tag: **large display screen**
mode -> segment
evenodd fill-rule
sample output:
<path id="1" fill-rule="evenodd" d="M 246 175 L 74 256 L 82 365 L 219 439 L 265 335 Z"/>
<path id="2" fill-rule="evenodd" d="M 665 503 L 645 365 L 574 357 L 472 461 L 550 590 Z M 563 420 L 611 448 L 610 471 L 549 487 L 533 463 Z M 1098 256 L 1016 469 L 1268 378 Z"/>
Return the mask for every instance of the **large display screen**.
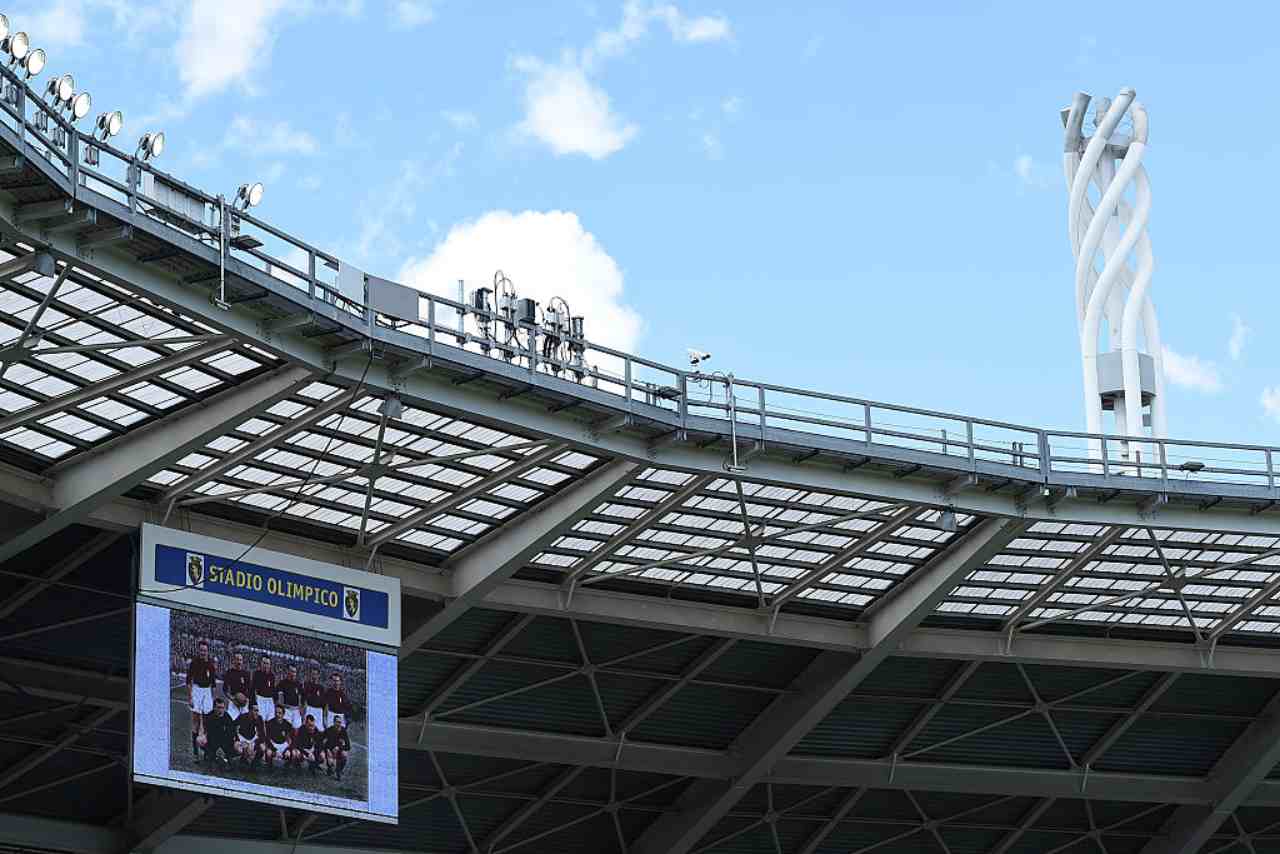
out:
<path id="1" fill-rule="evenodd" d="M 134 777 L 143 782 L 387 822 L 397 821 L 397 657 L 341 642 L 189 610 L 172 609 L 140 602 L 136 604 L 133 751 Z"/>

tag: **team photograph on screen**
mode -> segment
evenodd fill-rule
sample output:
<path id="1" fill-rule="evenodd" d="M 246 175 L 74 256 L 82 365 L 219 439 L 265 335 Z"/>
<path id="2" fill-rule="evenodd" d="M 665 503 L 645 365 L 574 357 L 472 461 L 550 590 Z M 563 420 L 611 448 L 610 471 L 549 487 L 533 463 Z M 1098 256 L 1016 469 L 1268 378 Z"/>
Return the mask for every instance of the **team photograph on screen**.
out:
<path id="1" fill-rule="evenodd" d="M 367 800 L 366 653 L 362 648 L 186 611 L 173 611 L 170 620 L 170 769 L 222 777 L 232 786 L 236 780 L 358 800 Z"/>

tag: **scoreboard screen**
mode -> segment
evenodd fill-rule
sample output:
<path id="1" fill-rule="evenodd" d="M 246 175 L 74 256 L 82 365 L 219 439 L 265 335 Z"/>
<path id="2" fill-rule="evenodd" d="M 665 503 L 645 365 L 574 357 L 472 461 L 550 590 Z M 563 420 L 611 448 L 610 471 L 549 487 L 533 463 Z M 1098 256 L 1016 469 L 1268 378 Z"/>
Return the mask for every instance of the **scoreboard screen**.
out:
<path id="1" fill-rule="evenodd" d="M 134 626 L 132 744 L 132 773 L 136 781 L 283 806 L 393 823 L 398 820 L 397 683 L 400 590 L 395 579 L 151 525 L 143 525 Z"/>

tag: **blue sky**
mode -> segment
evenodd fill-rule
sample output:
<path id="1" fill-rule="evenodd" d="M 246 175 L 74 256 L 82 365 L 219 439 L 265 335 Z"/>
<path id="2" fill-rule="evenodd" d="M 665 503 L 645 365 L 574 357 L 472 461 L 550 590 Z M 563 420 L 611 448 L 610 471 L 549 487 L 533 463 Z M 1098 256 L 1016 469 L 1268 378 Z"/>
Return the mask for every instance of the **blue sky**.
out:
<path id="1" fill-rule="evenodd" d="M 713 367 L 756 379 L 1054 427 L 1079 428 L 1083 423 L 1058 111 L 1077 89 L 1105 96 L 1132 85 L 1150 112 L 1155 299 L 1166 344 L 1180 357 L 1170 375 L 1170 431 L 1179 437 L 1280 443 L 1280 349 L 1273 202 L 1280 172 L 1274 81 L 1280 64 L 1274 11 L 1215 3 L 1213 15 L 1112 4 L 1102 16 L 1034 4 L 811 4 L 543 2 L 539 4 L 306 0 L 135 3 L 124 0 L 51 0 L 5 10 L 50 55 L 48 73 L 72 72 L 101 109 L 122 108 L 128 136 L 162 127 L 170 143 L 160 165 L 213 192 L 255 179 L 268 184 L 260 215 L 370 271 L 454 294 L 458 276 L 477 283 L 502 267 L 522 291 L 543 298 L 559 293 L 587 317 L 589 337 L 678 364 L 689 345 L 713 352 Z"/>

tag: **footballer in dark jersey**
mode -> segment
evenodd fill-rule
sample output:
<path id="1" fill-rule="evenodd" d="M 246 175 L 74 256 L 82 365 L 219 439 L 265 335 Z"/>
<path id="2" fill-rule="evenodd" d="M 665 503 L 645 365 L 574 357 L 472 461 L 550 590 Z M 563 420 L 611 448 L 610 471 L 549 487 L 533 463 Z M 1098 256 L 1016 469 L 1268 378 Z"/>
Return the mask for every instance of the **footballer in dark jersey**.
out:
<path id="1" fill-rule="evenodd" d="M 286 677 L 277 683 L 277 706 L 283 706 L 285 713 L 285 717 L 294 728 L 301 726 L 303 721 L 302 712 L 302 697 L 303 689 L 298 680 L 297 667 L 291 663 L 288 667 Z"/>
<path id="2" fill-rule="evenodd" d="M 198 746 L 204 749 L 204 759 L 209 763 L 218 762 L 225 767 L 230 759 L 236 755 L 235 738 L 236 728 L 234 720 L 227 714 L 227 701 L 219 696 L 214 702 L 213 710 L 204 716 L 203 731 L 198 740 Z"/>
<path id="3" fill-rule="evenodd" d="M 269 657 L 263 656 L 260 661 L 259 667 L 252 675 L 252 696 L 253 704 L 257 706 L 260 717 L 265 721 L 275 717 L 274 713 L 276 690 L 276 682 L 275 675 L 272 671 L 272 663 Z"/>
<path id="4" fill-rule="evenodd" d="M 294 735 L 294 728 L 289 720 L 285 716 L 284 706 L 276 705 L 276 716 L 265 724 L 265 732 L 266 738 L 265 753 L 266 763 L 268 768 L 272 767 L 275 759 L 279 757 L 282 763 L 286 765 L 294 759 L 294 752 L 292 744 Z"/>
<path id="5" fill-rule="evenodd" d="M 343 686 L 340 674 L 334 672 L 330 678 L 330 685 L 324 694 L 324 711 L 325 715 L 324 724 L 326 730 L 333 725 L 336 719 L 340 717 L 344 720 L 350 715 L 350 703 L 348 695 Z"/>
<path id="6" fill-rule="evenodd" d="M 238 694 L 242 694 L 247 697 L 251 695 L 250 673 L 244 669 L 244 658 L 242 653 L 236 653 L 232 658 L 231 667 L 223 674 L 222 693 L 229 701 Z"/>
<path id="7" fill-rule="evenodd" d="M 198 738 L 200 734 L 205 715 L 212 711 L 214 707 L 212 690 L 216 679 L 215 667 L 209 657 L 209 646 L 207 640 L 198 641 L 196 657 L 192 658 L 188 667 L 186 681 L 192 718 L 192 742 L 193 754 L 199 759 Z"/>
<path id="8" fill-rule="evenodd" d="M 316 775 L 319 766 L 325 759 L 323 748 L 322 734 L 316 727 L 314 718 L 308 714 L 302 727 L 294 736 L 295 763 L 306 761 L 309 765 L 312 775 Z"/>
<path id="9" fill-rule="evenodd" d="M 321 679 L 321 671 L 317 668 L 311 668 L 310 677 L 303 685 L 304 719 L 307 715 L 313 717 L 319 729 L 323 729 L 323 713 L 325 689 Z"/>
<path id="10" fill-rule="evenodd" d="M 258 714 L 258 709 L 256 705 L 250 704 L 248 714 L 241 715 L 236 721 L 236 751 L 244 765 L 252 764 L 256 767 L 265 753 L 267 741 L 263 718 Z"/>
<path id="11" fill-rule="evenodd" d="M 340 715 L 331 727 L 326 730 L 323 736 L 323 742 L 326 761 L 326 773 L 335 776 L 340 781 L 351 750 L 351 744 L 344 720 Z"/>

